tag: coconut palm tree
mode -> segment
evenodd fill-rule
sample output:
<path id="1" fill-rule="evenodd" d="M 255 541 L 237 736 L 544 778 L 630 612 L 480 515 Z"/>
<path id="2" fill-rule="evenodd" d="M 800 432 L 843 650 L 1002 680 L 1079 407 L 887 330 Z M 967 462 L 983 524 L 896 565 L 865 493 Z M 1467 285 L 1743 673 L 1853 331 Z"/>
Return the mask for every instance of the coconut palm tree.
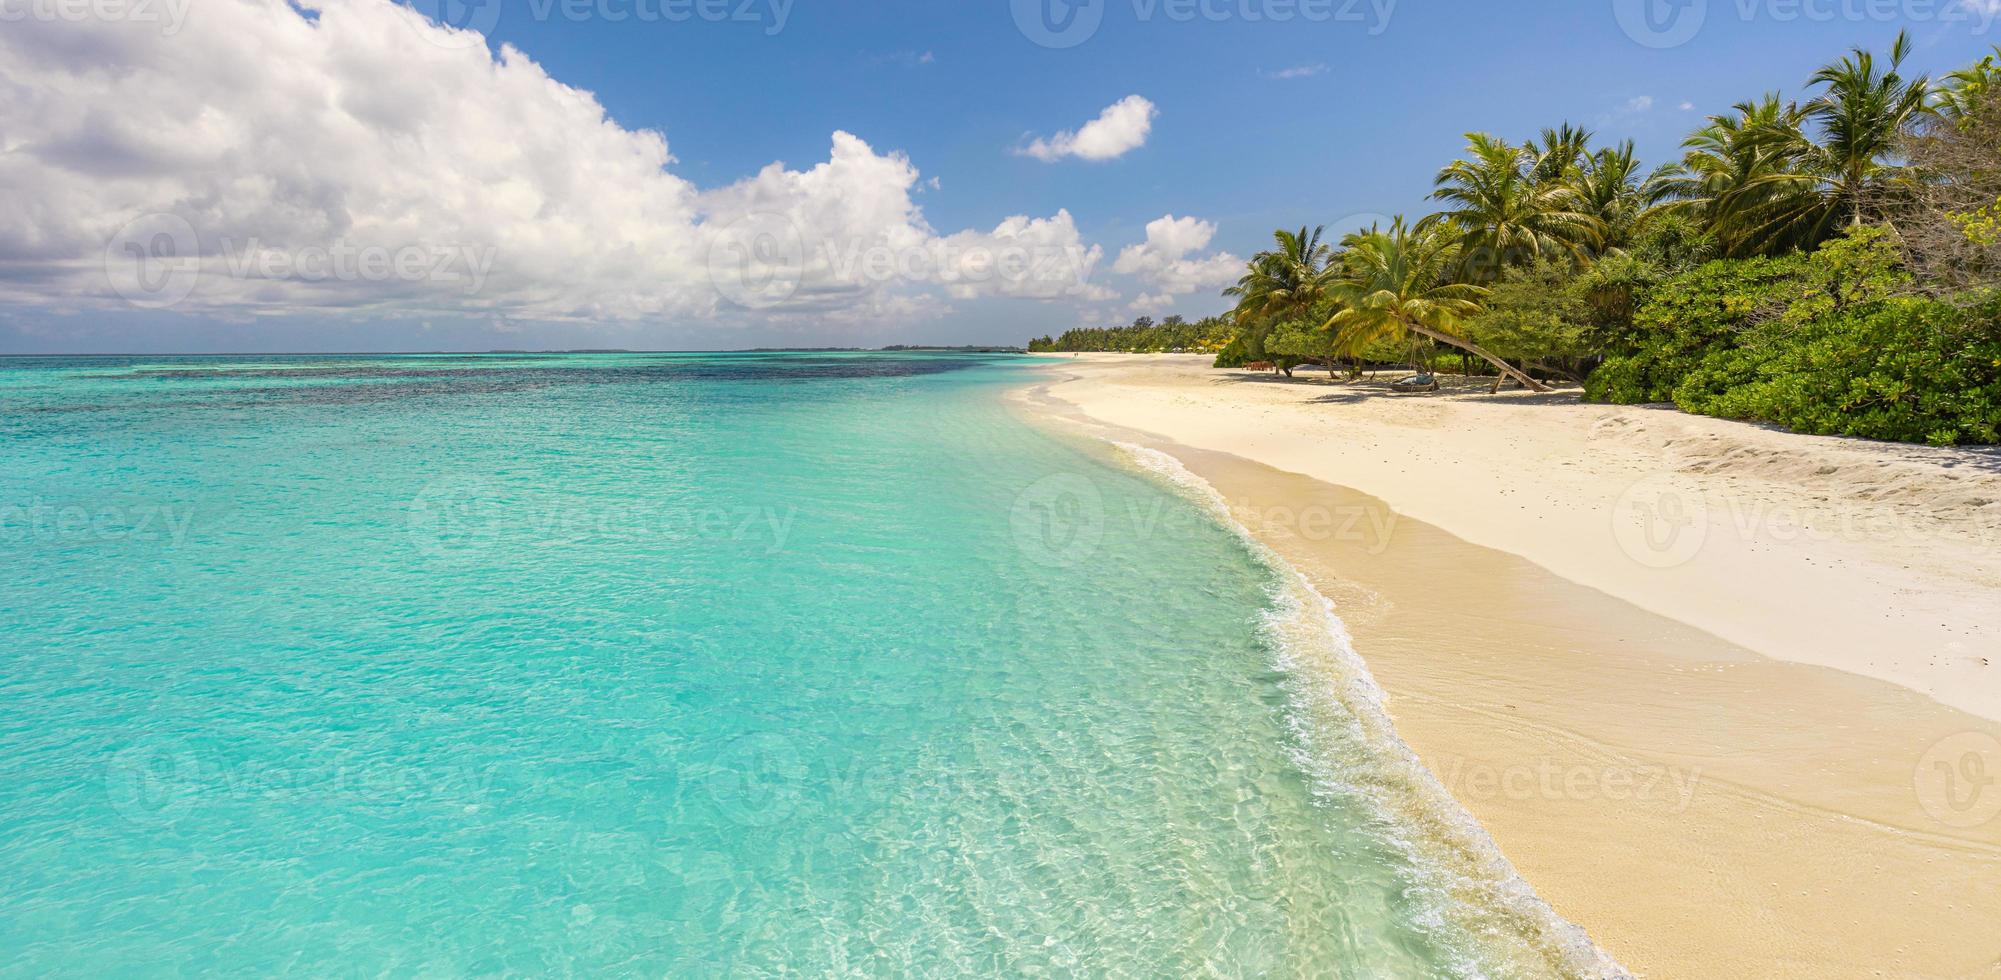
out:
<path id="1" fill-rule="evenodd" d="M 1281 229 L 1274 233 L 1278 249 L 1259 252 L 1249 261 L 1247 270 L 1235 286 L 1224 289 L 1224 294 L 1238 299 L 1233 315 L 1241 327 L 1254 328 L 1281 320 L 1304 315 L 1325 297 L 1330 280 L 1328 267 L 1331 248 L 1320 240 L 1325 226 L 1309 230 L 1303 227 L 1296 233 Z"/>
<path id="2" fill-rule="evenodd" d="M 1590 153 L 1589 146 L 1595 135 L 1589 131 L 1566 122 L 1555 128 L 1545 128 L 1538 139 L 1530 139 L 1523 149 L 1529 157 L 1528 172 L 1530 181 L 1540 186 L 1564 180 Z"/>
<path id="3" fill-rule="evenodd" d="M 1818 199 L 1810 187 L 1788 177 L 1805 169 L 1812 144 L 1804 135 L 1805 110 L 1770 93 L 1757 102 L 1738 103 L 1731 114 L 1711 116 L 1707 123 L 1684 141 L 1684 159 L 1663 169 L 1656 181 L 1655 196 L 1666 201 L 1661 210 L 1690 216 L 1712 232 L 1724 257 L 1738 257 L 1786 250 L 1803 244 L 1792 237 L 1800 229 L 1790 219 L 1817 206 Z"/>
<path id="4" fill-rule="evenodd" d="M 1653 178 L 1644 174 L 1632 140 L 1605 148 L 1583 158 L 1565 178 L 1581 204 L 1580 210 L 1594 218 L 1602 229 L 1601 254 L 1622 249 L 1632 241 L 1648 211 L 1656 186 Z"/>
<path id="5" fill-rule="evenodd" d="M 1449 230 L 1435 225 L 1411 229 L 1400 216 L 1387 231 L 1375 228 L 1345 238 L 1331 294 L 1342 306 L 1323 326 L 1335 332 L 1336 348 L 1352 354 L 1379 340 L 1400 341 L 1414 334 L 1483 358 L 1503 374 L 1538 392 L 1548 387 L 1462 336 L 1465 321 L 1476 312 L 1487 291 L 1479 286 L 1451 280 L 1462 247 Z"/>
<path id="6" fill-rule="evenodd" d="M 1900 154 L 1905 136 L 1927 110 L 1932 85 L 1926 76 L 1905 77 L 1901 69 L 1912 48 L 1908 36 L 1900 33 L 1886 60 L 1860 48 L 1817 71 L 1809 81 L 1822 92 L 1805 105 L 1781 104 L 1774 94 L 1758 104 L 1739 104 L 1736 117 L 1717 117 L 1685 143 L 1689 153 L 1663 186 L 1686 207 L 1703 215 L 1730 257 L 1814 247 L 1843 228 L 1864 223 L 1870 204 L 1893 192 L 1907 177 Z"/>
<path id="7" fill-rule="evenodd" d="M 1449 227 L 1460 239 L 1461 278 L 1474 283 L 1493 282 L 1505 267 L 1563 255 L 1582 261 L 1603 232 L 1598 221 L 1583 210 L 1575 190 L 1560 179 L 1541 179 L 1541 172 L 1562 160 L 1576 134 L 1553 131 L 1546 146 L 1522 148 L 1483 133 L 1468 134 L 1468 156 L 1438 172 L 1432 199 L 1447 202 L 1447 208 L 1418 222 L 1426 231 L 1435 226 Z"/>
<path id="8" fill-rule="evenodd" d="M 1957 124 L 1973 116 L 1990 93 L 2001 89 L 2001 46 L 1996 46 L 1994 51 L 1973 65 L 1948 73 L 1934 89 L 1932 111 L 1945 121 Z"/>
<path id="9" fill-rule="evenodd" d="M 1857 48 L 1839 62 L 1820 68 L 1809 83 L 1823 87 L 1823 93 L 1807 106 L 1808 117 L 1819 128 L 1815 173 L 1830 217 L 1861 225 L 1868 202 L 1881 186 L 1901 176 L 1900 145 L 1911 124 L 1926 110 L 1931 91 L 1931 81 L 1923 75 L 1907 78 L 1900 71 L 1913 48 L 1907 32 L 1900 32 L 1890 51 L 1886 68 L 1870 52 Z"/>

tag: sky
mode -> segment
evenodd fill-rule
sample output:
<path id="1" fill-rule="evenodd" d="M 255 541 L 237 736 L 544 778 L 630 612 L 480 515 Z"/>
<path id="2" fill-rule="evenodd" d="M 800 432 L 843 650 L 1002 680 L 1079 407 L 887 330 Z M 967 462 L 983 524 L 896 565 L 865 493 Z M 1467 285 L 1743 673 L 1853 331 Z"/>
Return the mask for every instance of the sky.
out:
<path id="1" fill-rule="evenodd" d="M 1901 28 L 1917 42 L 1911 68 L 1936 74 L 1975 60 L 2001 40 L 2001 0 L 1623 0 L 1449 3 L 1442 0 L 469 0 L 0 0 L 0 353 L 349 351 L 1009 344 L 1074 327 L 1221 312 L 1225 287 L 1279 226 L 1326 225 L 1334 234 L 1426 208 L 1433 176 L 1477 129 L 1518 140 L 1568 120 L 1663 163 L 1704 116 L 1771 90 L 1800 96 L 1813 69 L 1857 45 L 1885 50 Z"/>

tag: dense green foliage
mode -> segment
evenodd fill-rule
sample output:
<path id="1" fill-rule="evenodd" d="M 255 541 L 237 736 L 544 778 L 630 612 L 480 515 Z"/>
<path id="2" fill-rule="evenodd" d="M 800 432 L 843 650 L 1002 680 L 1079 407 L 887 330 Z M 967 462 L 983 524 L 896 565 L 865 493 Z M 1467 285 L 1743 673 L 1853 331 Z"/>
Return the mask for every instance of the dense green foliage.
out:
<path id="1" fill-rule="evenodd" d="M 1588 397 L 1620 403 L 1671 401 L 1688 412 L 1779 424 L 1797 431 L 1949 445 L 1964 442 L 1995 443 L 2001 419 L 2001 297 L 1979 293 L 1944 300 L 1908 294 L 1909 281 L 1886 230 L 1867 227 L 1810 255 L 1715 261 L 1673 277 L 1653 287 L 1635 314 L 1624 351 L 1609 358 L 1587 381 Z"/>
<path id="2" fill-rule="evenodd" d="M 1796 431 L 1948 445 L 1996 442 L 2001 416 L 2001 333 L 1996 330 L 2001 304 L 1990 303 L 1969 309 L 1931 299 L 1906 296 L 1876 302 L 1812 320 L 1796 329 L 1755 331 L 1740 344 L 1709 359 L 1676 388 L 1676 403 L 1690 411 L 1716 416 L 1773 422 Z"/>
<path id="3" fill-rule="evenodd" d="M 1140 317 L 1128 326 L 1073 329 L 1053 338 L 1047 336 L 1030 341 L 1028 348 L 1031 352 L 1122 352 L 1135 353 L 1208 352 L 1222 349 L 1231 339 L 1234 329 L 1222 317 L 1210 317 L 1191 323 L 1178 316 L 1169 316 L 1157 324 L 1149 317 Z"/>
<path id="4" fill-rule="evenodd" d="M 1784 258 L 1716 261 L 1668 279 L 1658 289 L 1648 289 L 1629 326 L 1623 329 L 1623 342 L 1614 340 L 1615 352 L 1586 381 L 1586 395 L 1593 400 L 1632 403 L 1673 401 L 1674 387 L 1714 349 L 1729 345 L 1737 334 L 1749 328 L 1760 310 L 1770 310 L 1781 303 L 1797 286 L 1804 260 L 1796 255 Z"/>
<path id="5" fill-rule="evenodd" d="M 1442 210 L 1409 223 L 1403 217 L 1329 241 L 1316 226 L 1278 232 L 1225 293 L 1236 307 L 1191 335 L 1161 335 L 1151 322 L 1036 341 L 1038 350 L 1215 350 L 1217 367 L 1317 365 L 1355 377 L 1364 363 L 1434 364 L 1438 351 L 1457 350 L 1459 369 L 1541 390 L 1549 380 L 1583 381 L 1587 398 L 1618 403 L 1671 402 L 1687 411 L 1774 424 L 1805 432 L 1948 444 L 1996 441 L 2001 419 L 2001 94 L 2001 52 L 1936 80 L 1904 70 L 1913 45 L 1901 34 L 1884 56 L 1859 48 L 1813 73 L 1804 101 L 1769 95 L 1717 114 L 1684 141 L 1681 159 L 1647 171 L 1629 142 L 1594 147 L 1594 133 L 1565 123 L 1517 143 L 1484 133 L 1468 133 L 1465 157 L 1439 170 L 1431 197 Z"/>
<path id="6" fill-rule="evenodd" d="M 1592 328 L 1595 318 L 1588 289 L 1565 261 L 1543 260 L 1528 268 L 1512 270 L 1490 289 L 1484 308 L 1476 318 L 1470 334 L 1483 346 L 1505 358 L 1575 379 L 1581 376 L 1587 362 L 1598 350 Z"/>

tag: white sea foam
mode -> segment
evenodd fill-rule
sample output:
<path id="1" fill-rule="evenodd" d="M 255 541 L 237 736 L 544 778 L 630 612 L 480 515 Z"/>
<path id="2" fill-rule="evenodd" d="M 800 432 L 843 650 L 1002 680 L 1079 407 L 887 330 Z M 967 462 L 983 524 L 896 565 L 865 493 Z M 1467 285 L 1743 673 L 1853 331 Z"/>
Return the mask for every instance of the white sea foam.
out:
<path id="1" fill-rule="evenodd" d="M 1333 605 L 1299 572 L 1231 515 L 1225 500 L 1216 489 L 1169 454 L 1131 443 L 1109 440 L 1138 467 L 1167 481 L 1236 535 L 1252 555 L 1272 572 L 1271 601 L 1261 626 L 1277 668 L 1289 678 L 1289 723 L 1297 740 L 1293 759 L 1323 797 L 1363 800 L 1374 809 L 1392 840 L 1421 871 L 1412 888 L 1425 899 L 1427 925 L 1442 933 L 1466 937 L 1456 972 L 1464 976 L 1488 976 L 1497 958 L 1505 975 L 1551 969 L 1573 977 L 1630 978 L 1630 974 L 1534 892 L 1483 828 L 1446 789 L 1395 731 L 1382 688 L 1374 680 Z"/>

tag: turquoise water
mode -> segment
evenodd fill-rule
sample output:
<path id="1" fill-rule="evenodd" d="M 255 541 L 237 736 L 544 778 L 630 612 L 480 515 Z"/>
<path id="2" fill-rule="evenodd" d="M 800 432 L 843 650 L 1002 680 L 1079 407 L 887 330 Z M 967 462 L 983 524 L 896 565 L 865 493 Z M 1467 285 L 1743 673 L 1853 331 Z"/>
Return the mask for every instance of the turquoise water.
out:
<path id="1" fill-rule="evenodd" d="M 1435 842 L 1361 710 L 1300 668 L 1315 622 L 1271 564 L 1196 498 L 1106 446 L 1026 421 L 1003 395 L 1033 377 L 1029 360 L 955 354 L 0 359 L 0 949 L 0 970 L 17 975 L 191 972 L 393 974 L 1401 976 L 1542 975 L 1573 954 L 1462 861 L 1466 846 Z"/>

